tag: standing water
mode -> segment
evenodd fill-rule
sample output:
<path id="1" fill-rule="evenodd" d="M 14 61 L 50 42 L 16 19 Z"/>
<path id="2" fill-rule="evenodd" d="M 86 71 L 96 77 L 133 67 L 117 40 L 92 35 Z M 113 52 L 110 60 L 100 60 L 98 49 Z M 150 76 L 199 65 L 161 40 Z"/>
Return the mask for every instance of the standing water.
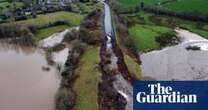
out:
<path id="1" fill-rule="evenodd" d="M 142 69 L 144 76 L 152 77 L 153 78 L 157 80 L 208 80 L 208 51 L 208 40 L 207 40 L 200 36 L 196 34 L 189 32 L 190 31 L 180 29 L 175 31 L 179 34 L 177 35 L 182 38 L 183 42 L 178 45 L 165 48 L 161 50 L 154 51 L 142 54 L 141 56 L 142 64 Z M 200 48 L 198 49 L 189 49 L 187 48 L 192 48 L 190 47 Z"/>
<path id="2" fill-rule="evenodd" d="M 105 15 L 104 22 L 105 26 L 104 24 L 105 28 L 105 33 L 108 34 L 112 34 L 113 30 L 112 28 L 112 24 L 111 20 L 112 22 L 111 18 L 111 14 L 110 11 L 111 13 L 109 5 L 104 2 L 103 1 L 105 8 L 104 7 L 105 11 Z"/>
<path id="3" fill-rule="evenodd" d="M 55 69 L 51 68 L 46 70 L 43 69 L 48 67 L 47 62 L 44 55 L 42 51 L 34 48 L 24 47 L 22 47 L 11 45 L 0 43 L 0 110 L 53 110 L 54 108 L 54 96 L 59 86 L 59 79 L 57 78 Z"/>

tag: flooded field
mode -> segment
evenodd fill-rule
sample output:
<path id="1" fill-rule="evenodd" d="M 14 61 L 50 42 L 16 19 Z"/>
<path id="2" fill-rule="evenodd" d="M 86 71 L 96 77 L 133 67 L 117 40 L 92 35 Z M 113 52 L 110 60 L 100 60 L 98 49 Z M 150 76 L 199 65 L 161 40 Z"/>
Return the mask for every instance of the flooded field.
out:
<path id="1" fill-rule="evenodd" d="M 38 49 L 26 47 L 21 47 L 13 45 L 9 45 L 5 43 L 0 43 L 0 110 L 53 110 L 54 106 L 54 96 L 59 86 L 59 79 L 58 79 L 56 71 L 51 67 L 47 65 L 47 62 L 43 51 Z M 43 69 L 46 68 L 48 69 Z"/>
<path id="2" fill-rule="evenodd" d="M 148 76 L 153 78 L 157 80 L 208 80 L 208 41 L 200 36 L 185 30 L 177 30 L 175 31 L 179 34 L 177 35 L 182 38 L 183 42 L 178 45 L 165 48 L 161 50 L 145 53 L 141 55 L 142 65 L 142 69 L 144 76 Z M 192 47 L 194 49 L 186 49 Z"/>

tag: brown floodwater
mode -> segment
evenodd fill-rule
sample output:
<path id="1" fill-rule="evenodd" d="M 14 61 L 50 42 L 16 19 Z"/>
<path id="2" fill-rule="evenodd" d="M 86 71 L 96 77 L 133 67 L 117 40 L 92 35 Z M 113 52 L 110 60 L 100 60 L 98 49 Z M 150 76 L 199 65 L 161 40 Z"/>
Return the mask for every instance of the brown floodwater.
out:
<path id="1" fill-rule="evenodd" d="M 51 66 L 49 71 L 43 70 L 43 67 L 49 67 L 45 58 L 44 52 L 41 50 L 33 48 L 16 46 L 14 45 L 9 45 L 4 43 L 0 43 L 0 110 L 53 110 L 54 108 L 54 97 L 56 93 L 59 86 L 60 81 L 55 70 L 55 69 L 51 68 Z"/>

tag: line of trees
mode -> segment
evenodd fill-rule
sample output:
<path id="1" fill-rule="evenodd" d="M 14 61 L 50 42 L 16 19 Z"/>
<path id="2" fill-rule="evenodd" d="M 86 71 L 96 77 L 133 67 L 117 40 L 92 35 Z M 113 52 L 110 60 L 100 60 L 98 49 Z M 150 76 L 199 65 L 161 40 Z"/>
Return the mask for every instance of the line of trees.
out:
<path id="1" fill-rule="evenodd" d="M 145 5 L 141 3 L 141 7 L 140 8 L 145 11 L 161 15 L 172 16 L 178 17 L 180 18 L 189 20 L 194 21 L 208 22 L 208 15 L 201 14 L 201 13 L 197 11 L 189 12 L 177 12 L 171 11 L 163 8 L 157 7 L 159 6 Z"/>
<path id="2" fill-rule="evenodd" d="M 177 12 L 166 9 L 158 6 L 158 4 L 156 5 L 148 5 L 143 2 L 139 3 L 137 3 L 139 4 L 134 6 L 127 8 L 129 9 L 124 9 L 119 5 L 118 1 L 114 0 L 110 1 L 111 5 L 116 12 L 121 14 L 125 14 L 134 13 L 141 11 L 141 10 L 153 13 L 160 15 L 173 16 L 188 20 L 195 21 L 208 22 L 208 14 L 204 14 L 198 11 L 186 12 Z M 164 4 L 166 3 L 173 2 L 176 0 L 168 0 L 170 1 L 162 2 L 160 2 Z"/>

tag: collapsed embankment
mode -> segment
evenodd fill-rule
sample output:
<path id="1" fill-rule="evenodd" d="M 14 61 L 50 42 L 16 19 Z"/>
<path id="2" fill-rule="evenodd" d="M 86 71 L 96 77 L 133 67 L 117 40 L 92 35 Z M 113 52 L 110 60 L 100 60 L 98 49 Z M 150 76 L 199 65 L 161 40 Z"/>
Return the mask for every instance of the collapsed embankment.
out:
<path id="1" fill-rule="evenodd" d="M 106 52 L 106 39 L 103 39 L 103 42 L 100 51 L 101 63 L 100 63 L 102 74 L 102 82 L 99 83 L 99 94 L 98 92 L 99 97 L 98 101 L 99 105 L 99 110 L 114 110 L 112 109 L 119 110 L 125 110 L 126 101 L 125 101 L 124 97 L 121 96 L 113 86 L 113 84 L 114 80 L 115 80 L 113 76 L 117 74 L 118 74 L 118 70 L 114 70 L 109 67 L 106 66 L 111 63 L 111 58 L 110 60 L 111 55 L 110 54 Z M 105 38 L 104 35 L 103 38 Z"/>
<path id="2" fill-rule="evenodd" d="M 112 11 L 114 16 L 113 15 L 113 19 L 115 22 L 114 27 L 116 28 L 117 40 L 118 40 L 117 42 L 119 45 L 122 51 L 123 51 L 133 58 L 135 59 L 138 64 L 141 64 L 140 56 L 139 55 L 136 47 L 133 41 L 129 35 L 128 29 L 127 27 L 127 23 L 122 16 L 121 16 L 114 11 Z"/>
<path id="3" fill-rule="evenodd" d="M 134 79 L 130 74 L 126 65 L 124 61 L 124 58 L 121 50 L 117 44 L 116 40 L 112 26 L 111 20 L 110 11 L 108 4 L 104 3 L 103 4 L 105 5 L 104 24 L 106 36 L 105 34 L 102 39 L 102 43 L 100 52 L 101 62 L 100 64 L 102 73 L 102 80 L 99 84 L 99 91 L 98 96 L 99 109 L 102 110 L 129 110 L 133 109 L 133 104 L 132 93 L 133 91 L 131 83 Z"/>
<path id="4" fill-rule="evenodd" d="M 99 109 L 102 110 L 109 110 L 113 109 L 120 110 L 124 110 L 129 109 L 126 107 L 128 103 L 126 97 L 130 98 L 132 97 L 128 95 L 130 94 L 124 95 L 126 92 L 128 93 L 132 91 L 131 83 L 134 79 L 136 77 L 131 76 L 126 65 L 124 61 L 123 55 L 120 49 L 116 44 L 113 47 L 112 45 L 111 51 L 108 47 L 107 40 L 105 39 L 103 39 L 103 41 L 100 52 L 101 62 L 100 64 L 102 72 L 102 82 L 100 82 L 99 87 Z M 132 103 L 128 104 L 131 105 L 131 104 Z"/>

